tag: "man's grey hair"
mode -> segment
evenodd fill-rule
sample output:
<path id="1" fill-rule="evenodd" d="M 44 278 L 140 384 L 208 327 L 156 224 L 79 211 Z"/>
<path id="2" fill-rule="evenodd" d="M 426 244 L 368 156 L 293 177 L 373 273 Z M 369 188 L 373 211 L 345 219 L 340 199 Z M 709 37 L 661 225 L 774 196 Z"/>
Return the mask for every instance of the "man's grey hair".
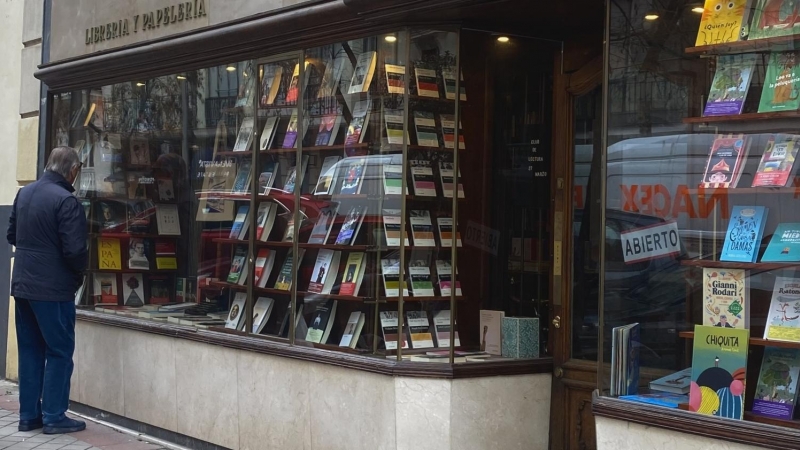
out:
<path id="1" fill-rule="evenodd" d="M 67 179 L 70 175 L 72 170 L 80 165 L 79 157 L 77 153 L 73 148 L 67 147 L 57 147 L 52 150 L 47 163 L 46 170 L 57 173 Z"/>

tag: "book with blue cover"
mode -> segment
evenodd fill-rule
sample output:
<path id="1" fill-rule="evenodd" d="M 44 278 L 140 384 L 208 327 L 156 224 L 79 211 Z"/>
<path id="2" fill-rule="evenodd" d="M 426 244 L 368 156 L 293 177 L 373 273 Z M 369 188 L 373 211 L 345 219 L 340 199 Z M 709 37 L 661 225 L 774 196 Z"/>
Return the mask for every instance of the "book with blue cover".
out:
<path id="1" fill-rule="evenodd" d="M 661 393 L 649 393 L 651 394 L 629 395 L 623 395 L 619 397 L 620 399 L 642 403 L 651 404 L 664 407 L 675 408 L 679 408 L 680 404 L 689 402 L 689 396 L 683 394 Z"/>
<path id="2" fill-rule="evenodd" d="M 761 206 L 734 206 L 731 215 L 720 259 L 721 261 L 742 262 L 756 262 L 759 253 L 760 243 L 764 230 L 768 209 Z"/>
<path id="3" fill-rule="evenodd" d="M 239 207 L 238 211 L 233 224 L 229 235 L 229 239 L 244 239 L 246 235 L 245 223 L 247 219 L 249 211 L 249 205 L 244 205 Z"/>
<path id="4" fill-rule="evenodd" d="M 763 262 L 773 262 L 800 261 L 800 223 L 780 223 L 777 227 L 761 260 Z"/>

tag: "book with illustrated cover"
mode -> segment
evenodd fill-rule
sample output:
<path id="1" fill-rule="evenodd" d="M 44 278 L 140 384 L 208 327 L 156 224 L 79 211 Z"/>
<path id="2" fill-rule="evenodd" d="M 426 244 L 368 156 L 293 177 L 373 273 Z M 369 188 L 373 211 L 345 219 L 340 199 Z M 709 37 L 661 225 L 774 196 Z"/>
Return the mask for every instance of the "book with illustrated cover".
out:
<path id="1" fill-rule="evenodd" d="M 410 160 L 411 169 L 411 173 L 414 190 L 414 194 L 417 196 L 426 197 L 436 197 L 436 192 L 435 181 L 430 161 L 424 160 Z"/>
<path id="2" fill-rule="evenodd" d="M 256 86 L 255 79 L 249 69 L 244 72 L 245 79 L 244 83 L 239 83 L 239 90 L 235 106 L 236 108 L 252 107 L 254 103 Z"/>
<path id="3" fill-rule="evenodd" d="M 359 55 L 348 92 L 350 94 L 359 93 L 368 91 L 375 71 L 377 58 L 375 50 L 369 52 L 365 52 Z"/>
<path id="4" fill-rule="evenodd" d="M 443 193 L 445 198 L 453 198 L 454 168 L 452 162 L 440 161 L 439 164 L 439 171 Z M 458 198 L 465 198 L 463 184 L 460 182 L 461 178 L 460 170 L 459 169 L 458 177 L 459 181 L 458 186 Z"/>
<path id="5" fill-rule="evenodd" d="M 404 331 L 401 335 L 399 324 L 398 315 L 397 311 L 381 311 L 380 314 L 381 329 L 384 340 L 386 350 L 397 350 L 399 341 L 401 348 L 405 349 L 409 347 L 407 341 Z"/>
<path id="6" fill-rule="evenodd" d="M 141 134 L 137 134 L 130 138 L 129 147 L 129 164 L 133 166 L 150 166 L 151 162 L 150 154 L 149 141 L 145 135 Z"/>
<path id="7" fill-rule="evenodd" d="M 257 219 L 256 223 L 257 229 L 257 233 L 256 238 L 260 241 L 267 242 L 274 225 L 277 214 L 277 210 L 278 206 L 274 203 L 268 202 L 263 202 L 259 205 L 259 209 L 257 213 Z"/>
<path id="8" fill-rule="evenodd" d="M 213 162 L 220 167 L 212 167 L 208 164 L 202 173 L 203 180 L 202 191 L 208 195 L 200 198 L 196 218 L 197 221 L 229 221 L 233 220 L 235 211 L 235 202 L 220 197 L 214 194 L 227 193 L 232 190 L 236 176 L 236 163 L 234 159 L 217 159 Z"/>
<path id="9" fill-rule="evenodd" d="M 262 195 L 268 195 L 273 187 L 276 179 L 279 167 L 279 162 L 268 162 L 262 171 L 259 176 L 258 182 L 259 188 L 258 192 Z"/>
<path id="10" fill-rule="evenodd" d="M 338 163 L 341 158 L 338 156 L 329 156 L 324 159 L 316 186 L 314 190 L 314 195 L 327 195 L 332 194 L 337 180 Z"/>
<path id="11" fill-rule="evenodd" d="M 391 298 L 399 297 L 400 293 L 400 259 L 381 259 L 381 272 L 383 280 L 386 297 Z M 403 285 L 403 296 L 407 297 L 409 293 L 407 284 L 404 280 Z"/>
<path id="12" fill-rule="evenodd" d="M 688 394 L 689 392 L 691 380 L 691 367 L 671 374 L 650 382 L 649 385 L 651 391 L 657 391 L 681 395 Z"/>
<path id="13" fill-rule="evenodd" d="M 253 307 L 253 324 L 252 333 L 256 334 L 260 334 L 268 321 L 274 306 L 274 300 L 271 298 L 263 297 L 259 297 Z"/>
<path id="14" fill-rule="evenodd" d="M 796 3 L 779 0 L 754 0 L 755 6 L 751 23 L 750 23 L 748 39 L 758 39 L 797 34 L 797 25 L 800 24 L 800 12 L 796 7 Z"/>
<path id="15" fill-rule="evenodd" d="M 234 194 L 244 194 L 249 192 L 249 188 L 251 179 L 251 170 L 252 164 L 250 159 L 244 159 L 238 168 L 236 176 L 233 187 L 231 192 Z"/>
<path id="16" fill-rule="evenodd" d="M 800 106 L 800 71 L 798 67 L 800 52 L 796 51 L 769 53 L 769 62 L 767 67 L 760 101 L 758 109 L 758 113 L 786 111 L 796 111 Z"/>
<path id="17" fill-rule="evenodd" d="M 453 68 L 448 68 L 446 69 L 442 69 L 442 72 L 445 89 L 446 99 L 455 100 L 456 96 L 456 77 Z M 460 93 L 460 101 L 467 101 L 466 90 L 464 84 L 463 71 L 460 75 L 459 89 Z"/>
<path id="18" fill-rule="evenodd" d="M 714 141 L 710 151 L 702 181 L 700 185 L 704 188 L 735 188 L 743 168 L 747 159 L 747 154 L 749 146 L 749 140 L 743 135 L 718 135 Z"/>
<path id="19" fill-rule="evenodd" d="M 339 295 L 346 296 L 357 296 L 360 290 L 361 283 L 363 279 L 365 270 L 364 271 L 365 254 L 362 252 L 354 252 L 349 254 L 345 265 L 340 288 Z"/>
<path id="20" fill-rule="evenodd" d="M 403 111 L 401 110 L 384 109 L 384 116 L 386 128 L 387 144 L 398 145 L 402 145 L 404 141 L 403 134 L 404 123 L 403 116 Z M 406 136 L 405 142 L 410 142 L 407 133 Z"/>
<path id="21" fill-rule="evenodd" d="M 436 129 L 436 125 L 433 113 L 422 111 L 414 111 L 414 121 L 417 139 L 417 145 L 425 147 L 439 147 L 439 142 Z"/>
<path id="22" fill-rule="evenodd" d="M 307 292 L 319 294 L 329 294 L 336 280 L 341 252 L 335 251 L 328 249 L 320 249 L 317 256 Z"/>
<path id="23" fill-rule="evenodd" d="M 315 146 L 331 146 L 335 143 L 342 120 L 342 116 L 338 114 L 329 114 L 320 118 L 318 131 L 315 142 Z"/>
<path id="24" fill-rule="evenodd" d="M 254 121 L 252 117 L 243 119 L 238 133 L 236 142 L 233 151 L 238 152 L 244 152 L 249 150 L 252 141 L 253 135 Z"/>
<path id="25" fill-rule="evenodd" d="M 240 328 L 240 322 L 241 322 L 245 312 L 245 305 L 247 294 L 239 291 L 235 296 L 232 304 L 225 321 L 225 328 L 236 330 Z"/>
<path id="26" fill-rule="evenodd" d="M 437 343 L 437 347 L 450 347 L 451 315 L 450 310 L 442 310 L 435 313 L 433 320 Z M 458 347 L 461 346 L 458 331 L 456 330 L 454 334 L 454 347 Z"/>
<path id="27" fill-rule="evenodd" d="M 99 208 L 94 208 L 97 220 L 103 231 L 109 231 L 114 232 L 123 231 L 127 225 L 127 219 L 128 211 L 127 204 L 113 201 L 101 201 L 99 204 Z"/>
<path id="28" fill-rule="evenodd" d="M 747 270 L 741 269 L 731 269 L 703 268 L 703 325 L 730 328 L 749 328 L 750 303 L 749 296 L 749 274 Z"/>
<path id="29" fill-rule="evenodd" d="M 282 146 L 283 149 L 296 148 L 299 133 L 298 124 L 299 121 L 296 109 L 292 114 L 288 125 L 287 130 L 284 136 L 284 140 Z"/>
<path id="30" fill-rule="evenodd" d="M 130 307 L 139 307 L 144 306 L 145 297 L 143 275 L 140 273 L 128 273 L 121 275 L 123 292 L 123 305 Z"/>
<path id="31" fill-rule="evenodd" d="M 440 96 L 436 71 L 431 69 L 415 68 L 415 74 L 417 86 L 417 95 L 421 97 L 425 97 L 440 98 Z"/>
<path id="32" fill-rule="evenodd" d="M 120 240 L 116 238 L 105 238 L 101 237 L 97 239 L 98 263 L 98 268 L 101 270 L 122 270 L 122 263 L 120 245 Z"/>
<path id="33" fill-rule="evenodd" d="M 247 232 L 247 228 L 246 224 L 249 213 L 249 205 L 243 205 L 238 208 L 237 214 L 232 225 L 231 230 L 229 234 L 229 239 L 238 239 L 243 240 L 245 237 Z"/>
<path id="34" fill-rule="evenodd" d="M 789 277 L 776 277 L 771 300 L 769 307 L 764 335 L 765 340 L 783 341 L 800 343 L 800 279 Z"/>
<path id="35" fill-rule="evenodd" d="M 387 195 L 401 195 L 402 191 L 402 173 L 403 169 L 402 165 L 384 164 L 382 167 L 384 193 Z M 406 186 L 406 193 L 408 190 Z"/>
<path id="36" fill-rule="evenodd" d="M 152 257 L 152 241 L 146 239 L 135 237 L 129 238 L 128 247 L 128 253 L 127 268 L 133 270 L 150 270 L 150 260 Z"/>
<path id="37" fill-rule="evenodd" d="M 762 206 L 734 206 L 730 218 L 720 259 L 721 261 L 744 262 L 756 262 L 758 255 L 766 221 L 768 210 Z"/>
<path id="38" fill-rule="evenodd" d="M 300 88 L 300 65 L 298 62 L 295 66 L 287 93 L 286 98 L 286 104 L 293 104 L 297 102 Z M 311 67 L 307 61 L 304 68 L 304 74 L 303 78 L 304 84 L 303 88 L 307 85 L 309 78 Z"/>
<path id="39" fill-rule="evenodd" d="M 797 400 L 798 384 L 800 377 L 800 348 L 781 348 L 769 346 L 765 348 L 753 402 L 752 410 L 753 414 L 784 420 L 792 420 Z"/>
<path id="40" fill-rule="evenodd" d="M 247 252 L 247 248 L 243 246 L 236 246 L 230 269 L 227 279 L 228 283 L 235 284 L 244 284 L 239 281 L 246 280 Z"/>
<path id="41" fill-rule="evenodd" d="M 284 192 L 290 194 L 294 192 L 296 186 L 300 186 L 302 187 L 304 179 L 304 175 L 307 169 L 309 157 L 307 154 L 302 157 L 301 165 L 298 171 L 296 166 L 292 166 L 287 172 L 286 176 L 286 180 L 284 184 Z"/>
<path id="42" fill-rule="evenodd" d="M 117 274 L 99 273 L 95 273 L 93 276 L 94 286 L 93 295 L 95 299 L 94 303 L 113 304 L 118 304 L 119 300 Z"/>
<path id="43" fill-rule="evenodd" d="M 337 300 L 328 300 L 317 304 L 313 313 L 311 323 L 309 324 L 305 340 L 310 342 L 317 343 L 326 344 L 330 335 L 336 312 L 337 304 Z"/>
<path id="44" fill-rule="evenodd" d="M 340 347 L 347 347 L 355 349 L 357 345 L 359 337 L 365 323 L 365 313 L 358 311 L 356 311 L 351 313 L 346 324 L 342 337 L 339 344 Z"/>
<path id="45" fill-rule="evenodd" d="M 409 220 L 412 232 L 412 236 L 415 247 L 432 247 L 436 246 L 434 235 L 433 226 L 431 221 L 430 212 L 426 210 L 411 210 Z"/>
<path id="46" fill-rule="evenodd" d="M 280 120 L 280 116 L 273 116 L 268 118 L 265 122 L 261 135 L 260 140 L 260 144 L 259 148 L 261 151 L 270 149 L 273 143 L 274 138 L 276 134 L 277 126 Z"/>
<path id="47" fill-rule="evenodd" d="M 345 195 L 355 195 L 360 193 L 364 176 L 364 172 L 366 168 L 366 160 L 362 158 L 347 158 L 347 162 L 344 166 L 342 177 L 342 182 L 340 190 L 340 194 Z"/>
<path id="48" fill-rule="evenodd" d="M 696 325 L 693 339 L 692 382 L 690 386 L 689 410 L 698 413 L 739 420 L 743 419 L 748 347 L 749 341 L 749 330 Z"/>
<path id="49" fill-rule="evenodd" d="M 348 61 L 347 55 L 342 51 L 340 55 L 335 57 L 331 60 L 325 61 L 325 68 L 318 92 L 318 98 L 326 98 L 335 96 L 341 77 L 344 68 Z"/>
<path id="50" fill-rule="evenodd" d="M 333 203 L 329 206 L 324 207 L 319 210 L 319 214 L 309 237 L 308 244 L 325 244 L 329 237 L 337 215 L 339 206 L 337 203 Z"/>
<path id="51" fill-rule="evenodd" d="M 281 268 L 274 286 L 275 289 L 290 291 L 293 281 L 293 255 L 291 251 L 287 255 L 286 260 Z M 298 262 L 302 262 L 305 250 L 300 248 Z"/>
<path id="52" fill-rule="evenodd" d="M 800 140 L 797 136 L 779 135 L 771 136 L 768 141 L 759 166 L 753 180 L 752 187 L 783 187 L 789 185 L 791 180 L 797 169 L 796 161 Z"/>
<path id="53" fill-rule="evenodd" d="M 179 214 L 177 205 L 173 204 L 156 204 L 156 215 L 158 234 L 161 235 L 181 235 Z"/>
<path id="54" fill-rule="evenodd" d="M 411 293 L 413 297 L 433 297 L 435 294 L 431 277 L 430 264 L 428 260 L 424 258 L 418 258 L 413 255 L 409 265 L 408 270 L 412 292 Z"/>
<path id="55" fill-rule="evenodd" d="M 436 259 L 436 266 L 438 283 L 441 295 L 446 297 L 452 294 L 453 279 L 452 272 L 453 268 L 451 262 L 447 260 Z M 455 286 L 456 290 L 455 295 L 460 296 L 462 295 L 460 283 L 458 280 L 458 272 L 456 268 L 455 275 L 456 275 Z"/>
<path id="56" fill-rule="evenodd" d="M 441 130 L 445 148 L 452 149 L 454 148 L 455 136 L 455 119 L 453 115 L 447 114 L 440 114 L 440 118 Z M 465 140 L 463 130 L 459 120 L 458 138 L 460 151 L 465 149 Z"/>
<path id="57" fill-rule="evenodd" d="M 452 247 L 453 220 L 452 217 L 443 216 L 437 218 L 437 228 L 438 228 L 441 245 L 443 248 Z M 462 244 L 461 237 L 459 232 L 456 232 L 456 245 L 461 248 Z"/>
<path id="58" fill-rule="evenodd" d="M 401 210 L 397 209 L 383 209 L 383 219 L 386 242 L 388 247 L 400 247 L 401 234 L 404 241 L 404 246 L 410 246 L 407 232 L 402 228 L 401 219 Z"/>
<path id="59" fill-rule="evenodd" d="M 371 107 L 371 100 L 359 100 L 353 109 L 352 119 L 350 124 L 349 124 L 345 138 L 345 146 L 362 143 L 368 126 Z"/>
<path id="60" fill-rule="evenodd" d="M 128 199 L 133 200 L 142 200 L 148 198 L 148 187 L 152 185 L 156 180 L 148 174 L 141 172 L 127 172 L 127 185 Z M 81 172 L 78 177 L 82 176 Z M 81 195 L 77 196 L 81 198 Z"/>
<path id="61" fill-rule="evenodd" d="M 274 102 L 279 92 L 283 73 L 283 67 L 279 65 L 272 65 L 268 66 L 261 66 L 265 69 L 262 78 L 262 83 L 260 103 L 263 108 L 274 104 Z"/>
<path id="62" fill-rule="evenodd" d="M 132 233 L 148 233 L 151 228 L 151 218 L 156 214 L 156 205 L 150 200 L 145 200 L 141 201 L 127 202 L 127 232 Z"/>
<path id="63" fill-rule="evenodd" d="M 800 261 L 800 223 L 781 223 L 776 228 L 765 252 L 761 259 L 761 262 L 791 262 Z"/>
<path id="64" fill-rule="evenodd" d="M 284 230 L 284 234 L 281 242 L 293 242 L 295 233 L 295 226 L 294 213 L 290 211 L 285 214 L 281 216 L 286 222 L 286 226 Z M 300 208 L 300 223 L 301 227 L 304 221 L 303 217 L 304 213 L 304 208 Z"/>
<path id="65" fill-rule="evenodd" d="M 412 348 L 416 349 L 425 348 L 430 348 L 434 347 L 433 338 L 430 328 L 430 324 L 427 315 L 425 311 L 407 311 L 406 313 L 408 332 Z"/>
<path id="66" fill-rule="evenodd" d="M 173 180 L 169 178 L 160 178 L 156 179 L 158 191 L 159 201 L 165 201 L 167 202 L 175 200 L 175 195 L 173 183 Z"/>
<path id="67" fill-rule="evenodd" d="M 749 10 L 749 0 L 731 0 L 722 2 L 718 0 L 705 0 L 704 9 L 702 15 L 695 46 L 703 46 L 727 43 L 739 41 L 742 37 L 742 28 L 747 26 L 747 14 Z"/>
<path id="68" fill-rule="evenodd" d="M 254 286 L 261 287 L 266 282 L 265 278 L 269 278 L 274 260 L 275 252 L 265 248 L 260 248 L 255 261 L 254 274 Z"/>
<path id="69" fill-rule="evenodd" d="M 357 239 L 360 228 L 366 215 L 367 207 L 364 205 L 356 205 L 351 207 L 344 219 L 343 223 L 336 238 L 335 245 L 354 245 Z"/>
<path id="70" fill-rule="evenodd" d="M 386 75 L 388 92 L 392 94 L 403 94 L 405 89 L 405 66 L 401 66 L 389 64 L 385 64 L 385 71 Z"/>
<path id="71" fill-rule="evenodd" d="M 715 75 L 712 82 L 708 98 L 703 115 L 708 116 L 734 115 L 741 114 L 756 64 L 759 54 L 742 54 L 740 55 L 722 55 L 718 57 Z"/>

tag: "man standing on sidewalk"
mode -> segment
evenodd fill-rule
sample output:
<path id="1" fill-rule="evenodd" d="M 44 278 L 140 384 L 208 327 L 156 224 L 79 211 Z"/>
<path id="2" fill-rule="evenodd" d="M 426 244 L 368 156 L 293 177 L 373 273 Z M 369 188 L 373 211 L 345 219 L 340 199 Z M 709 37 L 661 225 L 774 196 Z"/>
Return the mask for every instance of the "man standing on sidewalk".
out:
<path id="1" fill-rule="evenodd" d="M 50 155 L 45 172 L 39 180 L 21 189 L 14 202 L 7 234 L 8 242 L 16 247 L 11 292 L 16 301 L 16 325 L 19 359 L 20 422 L 18 431 L 29 431 L 44 427 L 44 434 L 72 433 L 85 429 L 85 423 L 67 417 L 75 340 L 75 295 L 82 282 L 87 263 L 87 229 L 84 209 L 73 193 L 73 184 L 82 168 L 77 153 L 70 147 L 57 147 Z"/>

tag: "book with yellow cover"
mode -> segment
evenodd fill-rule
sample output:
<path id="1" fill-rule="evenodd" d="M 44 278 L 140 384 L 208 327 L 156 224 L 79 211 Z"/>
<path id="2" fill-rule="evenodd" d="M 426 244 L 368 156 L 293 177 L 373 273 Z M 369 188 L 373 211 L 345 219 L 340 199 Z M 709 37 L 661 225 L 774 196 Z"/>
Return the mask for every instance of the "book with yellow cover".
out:
<path id="1" fill-rule="evenodd" d="M 98 268 L 101 270 L 122 270 L 120 244 L 119 239 L 115 238 L 98 238 Z"/>
<path id="2" fill-rule="evenodd" d="M 705 0 L 704 8 L 696 41 L 696 46 L 702 46 L 727 43 L 739 41 L 743 34 L 743 26 L 746 22 L 746 15 L 749 11 L 749 0 Z"/>

